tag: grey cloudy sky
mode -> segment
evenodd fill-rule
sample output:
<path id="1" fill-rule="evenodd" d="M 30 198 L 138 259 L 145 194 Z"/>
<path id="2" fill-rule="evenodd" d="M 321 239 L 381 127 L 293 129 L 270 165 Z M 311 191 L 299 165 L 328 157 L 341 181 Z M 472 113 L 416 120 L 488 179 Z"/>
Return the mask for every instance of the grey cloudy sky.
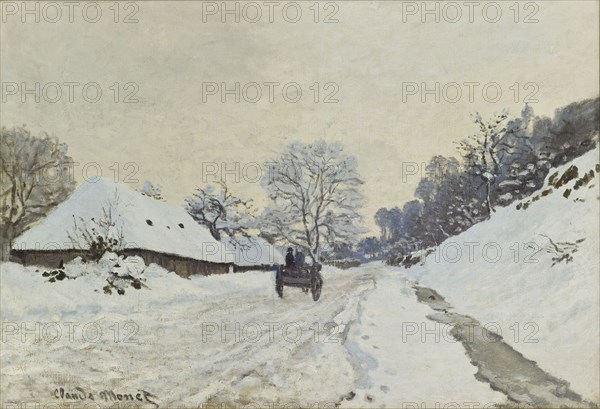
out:
<path id="1" fill-rule="evenodd" d="M 1 35 L 2 125 L 9 126 L 25 124 L 35 132 L 45 131 L 68 143 L 70 153 L 78 163 L 97 162 L 106 176 L 114 177 L 114 163 L 119 163 L 121 181 L 135 168 L 124 168 L 128 162 L 136 163 L 139 186 L 146 178 L 162 185 L 166 199 L 178 205 L 202 180 L 203 161 L 249 169 L 248 163 L 263 163 L 276 156 L 280 149 L 293 140 L 309 141 L 319 138 L 344 142 L 347 152 L 358 156 L 367 201 L 362 212 L 369 227 L 373 227 L 372 216 L 379 207 L 399 205 L 411 198 L 419 177 L 402 178 L 402 163 L 428 161 L 434 154 L 455 155 L 454 141 L 475 131 L 469 115 L 477 110 L 486 116 L 505 107 L 518 114 L 531 91 L 536 114 L 552 115 L 557 107 L 599 94 L 598 1 L 483 2 L 476 3 L 471 19 L 466 2 L 444 3 L 428 2 L 429 9 L 440 9 L 440 23 L 431 14 L 423 24 L 419 2 L 377 2 L 359 1 L 330 3 L 298 2 L 303 16 L 293 24 L 296 8 L 281 2 L 274 6 L 273 23 L 269 22 L 269 4 L 256 1 L 251 8 L 240 7 L 240 23 L 231 14 L 223 24 L 218 3 L 153 1 L 120 3 L 117 17 L 112 2 L 99 4 L 102 16 L 93 24 L 96 8 L 81 1 L 74 9 L 70 23 L 67 8 L 62 5 L 60 18 L 48 3 L 27 3 L 34 14 L 23 15 L 22 2 L 3 2 Z M 234 84 L 261 83 L 263 94 L 257 103 L 222 101 L 219 94 L 203 99 L 203 82 Z M 433 94 L 423 103 L 420 95 L 403 95 L 403 84 L 414 82 L 432 88 L 454 82 L 461 85 L 462 97 L 456 97 L 456 87 L 447 87 L 438 104 Z M 264 203 L 264 195 L 258 183 L 230 183 L 240 194 Z M 284 84 L 295 82 L 300 86 L 303 95 L 298 103 L 286 102 L 281 93 Z M 98 83 L 103 93 L 96 104 L 83 100 L 82 85 L 92 82 Z M 497 103 L 482 96 L 483 84 L 497 83 L 503 94 Z M 29 93 L 23 103 L 22 88 L 35 89 L 35 82 L 40 84 L 40 103 Z M 265 82 L 280 82 L 270 103 Z M 59 83 L 62 95 L 57 102 L 49 102 L 57 96 L 51 82 Z M 264 14 L 258 23 L 248 22 L 258 8 Z M 123 103 L 123 99 L 134 89 L 137 103 Z M 479 83 L 470 102 L 467 82 Z M 68 101 L 68 82 L 75 82 L 73 102 Z M 334 90 L 337 103 L 322 102 Z M 122 22 L 131 12 L 138 23 Z M 315 83 L 319 83 L 319 102 L 315 102 Z M 323 23 L 330 14 L 339 22 Z M 254 89 L 248 88 L 247 98 L 254 98 Z M 115 104 L 115 82 L 120 91 Z M 452 23 L 458 9 L 463 15 Z M 488 96 L 494 97 L 494 88 L 488 88 Z M 76 176 L 82 182 L 81 166 Z M 317 7 L 319 23 L 314 22 Z M 92 98 L 94 89 L 86 88 Z"/>

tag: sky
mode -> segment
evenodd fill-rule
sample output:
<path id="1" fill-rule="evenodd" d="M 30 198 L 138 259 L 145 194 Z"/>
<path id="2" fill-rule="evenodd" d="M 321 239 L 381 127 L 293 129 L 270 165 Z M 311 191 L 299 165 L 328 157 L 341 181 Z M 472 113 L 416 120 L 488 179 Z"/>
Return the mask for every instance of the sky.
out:
<path id="1" fill-rule="evenodd" d="M 455 142 L 477 130 L 470 118 L 476 111 L 487 117 L 506 108 L 517 116 L 527 101 L 538 115 L 552 116 L 556 108 L 599 95 L 599 1 L 477 2 L 408 2 L 404 1 L 270 2 L 135 2 L 77 3 L 70 8 L 61 2 L 3 2 L 0 30 L 1 124 L 8 127 L 26 125 L 34 133 L 45 132 L 66 143 L 76 163 L 75 176 L 79 183 L 98 174 L 138 187 L 146 180 L 162 185 L 165 200 L 178 205 L 197 187 L 212 182 L 216 174 L 225 178 L 231 190 L 263 207 L 268 201 L 255 176 L 290 143 L 297 140 L 309 142 L 319 138 L 343 143 L 346 152 L 358 158 L 365 202 L 361 212 L 371 233 L 377 233 L 372 217 L 378 208 L 398 206 L 412 199 L 421 166 L 436 154 L 456 156 Z M 235 83 L 239 83 L 239 102 L 235 102 Z"/>

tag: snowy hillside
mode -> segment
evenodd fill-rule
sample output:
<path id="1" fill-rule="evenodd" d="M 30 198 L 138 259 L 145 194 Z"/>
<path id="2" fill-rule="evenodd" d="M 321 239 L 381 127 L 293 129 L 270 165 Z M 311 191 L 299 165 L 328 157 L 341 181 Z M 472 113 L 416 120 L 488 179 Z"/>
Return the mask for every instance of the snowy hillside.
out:
<path id="1" fill-rule="evenodd" d="M 599 150 L 595 149 L 570 163 L 550 171 L 543 188 L 529 198 L 497 210 L 489 220 L 476 225 L 465 232 L 442 243 L 435 252 L 427 257 L 424 263 L 405 271 L 422 285 L 434 289 L 460 313 L 474 316 L 491 330 L 497 329 L 509 344 L 552 374 L 570 382 L 572 387 L 587 399 L 597 403 L 600 399 L 598 394 L 599 376 L 599 229 Z"/>

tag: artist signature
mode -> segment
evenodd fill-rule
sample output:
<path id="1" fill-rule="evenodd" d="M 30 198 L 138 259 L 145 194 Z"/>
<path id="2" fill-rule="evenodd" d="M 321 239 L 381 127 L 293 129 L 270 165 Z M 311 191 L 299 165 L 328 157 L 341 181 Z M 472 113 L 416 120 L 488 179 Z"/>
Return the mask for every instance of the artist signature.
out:
<path id="1" fill-rule="evenodd" d="M 88 400 L 92 401 L 115 402 L 135 402 L 148 403 L 157 408 L 160 406 L 152 399 L 157 399 L 158 397 L 144 390 L 138 389 L 136 393 L 118 393 L 112 390 L 103 390 L 97 393 L 84 390 L 83 388 L 79 387 L 68 389 L 61 387 L 59 387 L 54 390 L 54 395 L 56 399 L 60 399 L 74 401 L 83 401 Z"/>

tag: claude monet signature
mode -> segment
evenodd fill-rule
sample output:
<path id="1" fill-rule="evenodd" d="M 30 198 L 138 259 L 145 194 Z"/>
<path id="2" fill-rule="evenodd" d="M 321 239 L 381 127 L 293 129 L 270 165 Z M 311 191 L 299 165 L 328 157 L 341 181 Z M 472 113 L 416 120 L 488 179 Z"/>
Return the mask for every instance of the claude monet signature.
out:
<path id="1" fill-rule="evenodd" d="M 103 390 L 98 393 L 87 391 L 80 387 L 76 387 L 71 389 L 66 389 L 63 387 L 59 387 L 54 390 L 53 394 L 56 399 L 59 399 L 75 401 L 82 401 L 86 400 L 95 401 L 97 400 L 107 402 L 137 402 L 148 403 L 157 408 L 160 406 L 150 398 L 158 399 L 158 397 L 144 390 L 138 389 L 136 393 L 117 393 L 112 390 Z"/>

